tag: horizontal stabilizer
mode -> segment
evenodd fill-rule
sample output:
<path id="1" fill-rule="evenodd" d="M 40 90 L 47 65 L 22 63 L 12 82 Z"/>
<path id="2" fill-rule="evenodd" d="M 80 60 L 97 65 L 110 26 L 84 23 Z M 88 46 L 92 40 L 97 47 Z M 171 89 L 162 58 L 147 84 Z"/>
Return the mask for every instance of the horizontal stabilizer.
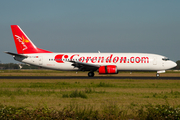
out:
<path id="1" fill-rule="evenodd" d="M 6 54 L 9 54 L 15 57 L 16 56 L 23 57 L 27 58 L 29 56 L 27 56 L 20 54 L 9 52 L 5 51 Z"/>

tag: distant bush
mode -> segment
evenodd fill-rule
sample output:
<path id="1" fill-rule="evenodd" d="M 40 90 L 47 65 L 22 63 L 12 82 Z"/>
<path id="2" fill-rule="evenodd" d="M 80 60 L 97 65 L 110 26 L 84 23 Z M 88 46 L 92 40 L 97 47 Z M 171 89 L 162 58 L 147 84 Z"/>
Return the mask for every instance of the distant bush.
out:
<path id="1" fill-rule="evenodd" d="M 179 120 L 180 118 L 180 107 L 173 107 L 167 104 L 165 105 L 156 105 L 154 106 L 150 104 L 148 105 L 143 106 L 137 111 L 138 115 L 138 119 L 139 118 L 145 119 L 144 118 L 148 120 Z"/>

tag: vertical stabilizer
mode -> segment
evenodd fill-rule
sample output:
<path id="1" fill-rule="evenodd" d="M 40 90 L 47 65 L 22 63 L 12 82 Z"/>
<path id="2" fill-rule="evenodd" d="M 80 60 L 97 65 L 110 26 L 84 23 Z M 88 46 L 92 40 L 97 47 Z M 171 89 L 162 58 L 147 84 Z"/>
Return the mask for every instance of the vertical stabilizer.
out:
<path id="1" fill-rule="evenodd" d="M 38 48 L 33 44 L 33 43 L 23 31 L 18 25 L 11 25 L 12 33 L 14 38 L 15 46 L 16 44 L 17 53 L 20 54 L 25 54 L 40 53 L 52 53 L 52 52 Z"/>

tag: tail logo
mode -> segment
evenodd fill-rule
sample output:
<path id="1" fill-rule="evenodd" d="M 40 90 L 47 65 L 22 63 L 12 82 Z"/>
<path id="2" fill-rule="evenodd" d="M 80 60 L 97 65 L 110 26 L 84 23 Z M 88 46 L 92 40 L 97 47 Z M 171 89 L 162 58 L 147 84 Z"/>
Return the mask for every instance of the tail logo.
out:
<path id="1" fill-rule="evenodd" d="M 26 50 L 28 48 L 25 43 L 28 43 L 30 41 L 26 39 L 22 36 L 22 39 L 20 36 L 16 35 L 15 36 L 16 38 L 19 42 L 19 44 L 20 42 L 23 47 L 23 50 Z"/>
<path id="2" fill-rule="evenodd" d="M 23 36 L 22 35 L 22 42 L 27 43 L 30 41 L 26 39 L 25 40 Z"/>

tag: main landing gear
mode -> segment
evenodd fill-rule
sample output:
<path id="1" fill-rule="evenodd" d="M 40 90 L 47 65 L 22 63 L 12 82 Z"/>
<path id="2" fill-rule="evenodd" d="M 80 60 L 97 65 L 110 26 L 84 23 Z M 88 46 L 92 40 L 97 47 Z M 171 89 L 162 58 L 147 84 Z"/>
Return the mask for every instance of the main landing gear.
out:
<path id="1" fill-rule="evenodd" d="M 88 77 L 94 77 L 94 72 L 89 72 L 88 75 Z"/>

